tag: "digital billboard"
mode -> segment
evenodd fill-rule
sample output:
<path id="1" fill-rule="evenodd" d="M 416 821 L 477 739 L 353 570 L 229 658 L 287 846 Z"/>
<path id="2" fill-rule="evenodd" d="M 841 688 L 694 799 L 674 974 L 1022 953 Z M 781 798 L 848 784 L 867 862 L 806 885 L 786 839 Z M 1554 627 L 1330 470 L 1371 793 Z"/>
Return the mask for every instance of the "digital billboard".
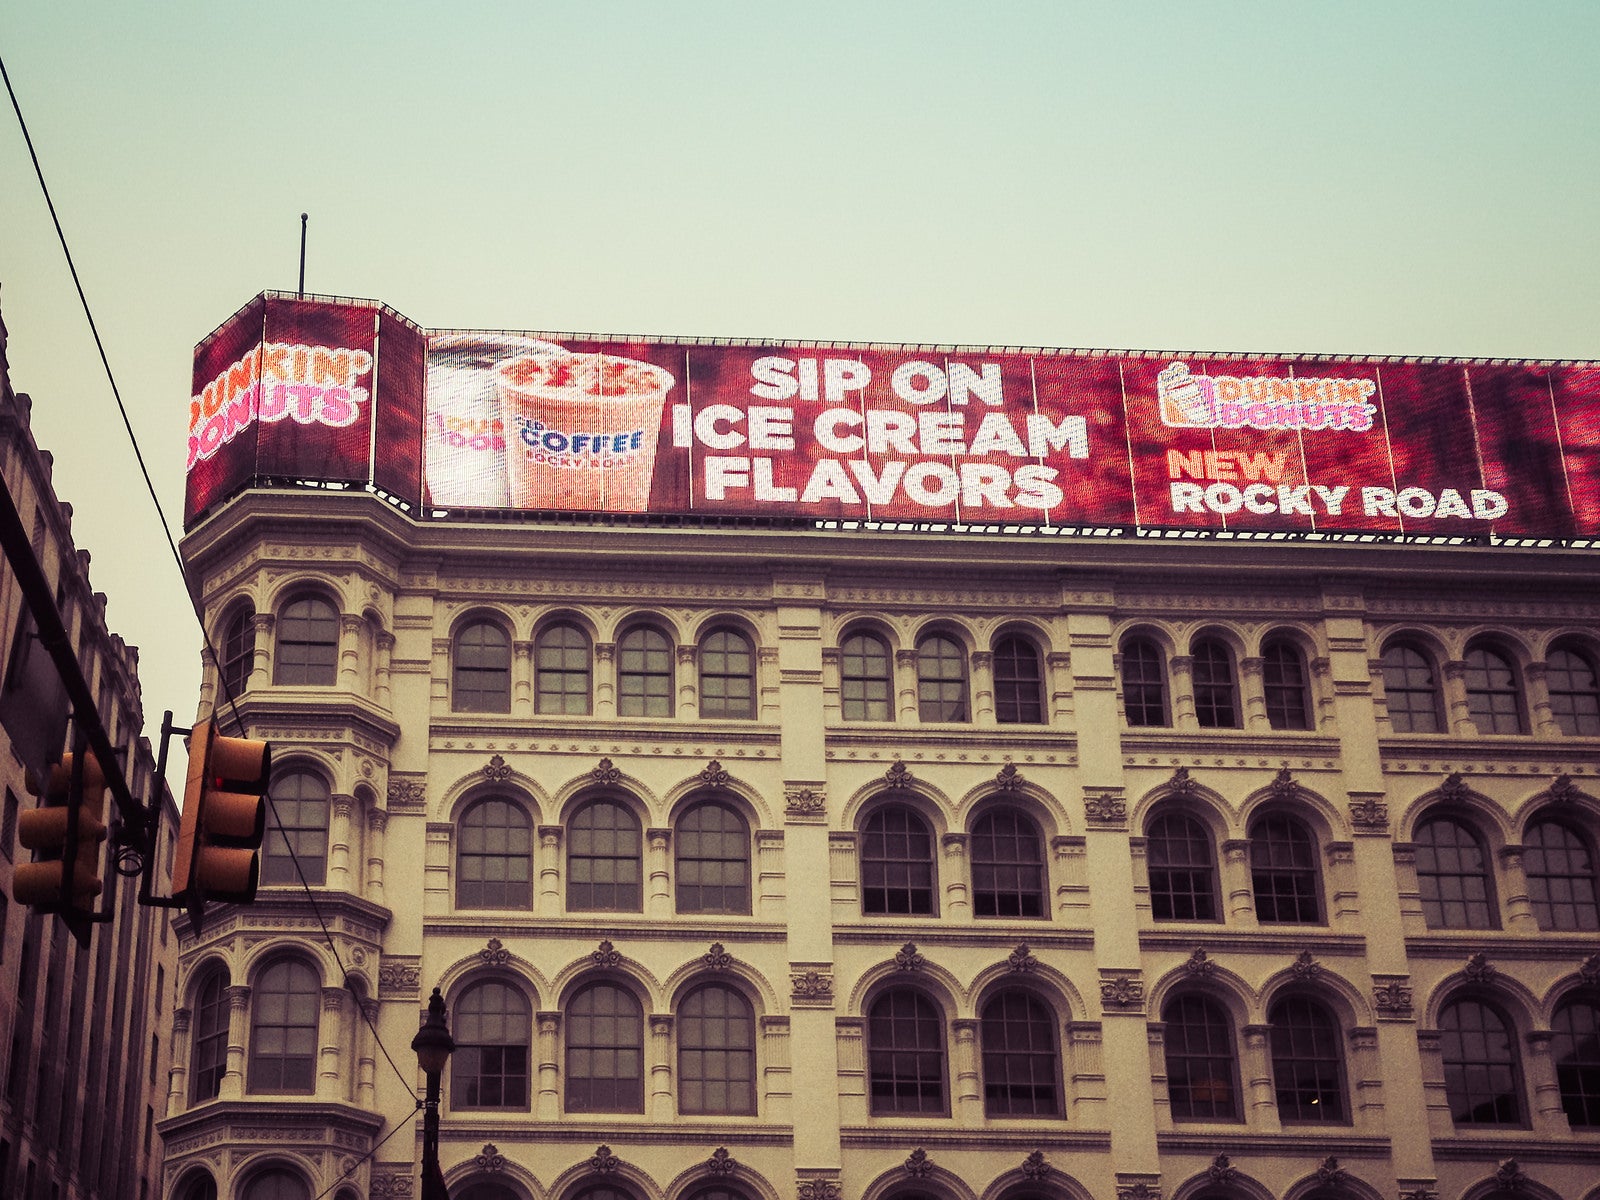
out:
<path id="1" fill-rule="evenodd" d="M 197 350 L 190 446 L 190 518 L 250 479 L 362 481 L 435 514 L 490 510 L 697 515 L 938 524 L 1586 539 L 1600 536 L 1600 364 L 1203 355 L 1007 349 L 756 344 L 475 331 L 434 331 L 425 338 L 397 313 L 373 335 L 371 304 L 344 304 L 367 319 L 335 320 L 337 303 L 268 297 L 243 311 Z M 236 324 L 265 330 L 258 366 L 286 395 L 264 391 L 254 446 L 239 398 Z M 220 434 L 247 459 L 216 466 Z M 376 366 L 376 426 L 368 398 Z"/>

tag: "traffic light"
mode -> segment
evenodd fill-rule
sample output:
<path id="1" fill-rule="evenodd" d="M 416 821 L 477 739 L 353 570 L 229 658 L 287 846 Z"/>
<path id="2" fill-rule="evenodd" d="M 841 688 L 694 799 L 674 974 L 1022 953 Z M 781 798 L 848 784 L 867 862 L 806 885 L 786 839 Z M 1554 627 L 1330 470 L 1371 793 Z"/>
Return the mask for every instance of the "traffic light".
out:
<path id="1" fill-rule="evenodd" d="M 206 901 L 252 902 L 256 891 L 259 872 L 258 852 L 265 831 L 265 794 L 270 784 L 271 748 L 268 742 L 220 736 L 209 719 L 191 730 L 188 773 L 172 876 L 173 896 L 185 899 L 198 929 Z"/>
<path id="2" fill-rule="evenodd" d="M 22 813 L 17 824 L 20 843 L 35 852 L 35 861 L 15 867 L 11 892 L 16 902 L 53 912 L 91 914 L 102 888 L 99 845 L 108 836 L 105 823 L 106 779 L 94 754 L 65 755 L 60 763 L 49 768 L 38 808 Z"/>

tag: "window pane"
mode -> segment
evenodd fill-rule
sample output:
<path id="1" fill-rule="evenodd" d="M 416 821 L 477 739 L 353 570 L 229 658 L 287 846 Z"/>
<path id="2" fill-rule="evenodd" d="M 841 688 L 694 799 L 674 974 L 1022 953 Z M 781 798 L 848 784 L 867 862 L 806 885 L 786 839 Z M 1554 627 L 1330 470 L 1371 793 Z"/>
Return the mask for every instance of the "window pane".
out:
<path id="1" fill-rule="evenodd" d="M 454 654 L 453 710 L 466 712 L 510 712 L 511 647 L 505 632 L 496 625 L 486 622 L 468 626 L 457 638 Z"/>
<path id="2" fill-rule="evenodd" d="M 755 1026 L 752 1008 L 740 993 L 723 985 L 706 985 L 689 994 L 681 1005 L 676 1022 L 679 1066 L 679 1111 L 690 1114 L 753 1114 L 755 1110 Z"/>
<path id="3" fill-rule="evenodd" d="M 1464 673 L 1469 712 L 1479 733 L 1504 733 L 1513 734 L 1526 732 L 1522 716 L 1522 706 L 1515 674 L 1508 660 L 1496 652 L 1484 647 L 1476 647 L 1466 652 Z"/>
<path id="4" fill-rule="evenodd" d="M 535 653 L 536 675 L 536 709 L 540 714 L 587 715 L 590 711 L 590 648 L 588 638 L 577 627 L 557 623 L 545 629 L 538 638 Z"/>
<path id="5" fill-rule="evenodd" d="M 1291 816 L 1273 813 L 1265 815 L 1252 823 L 1250 830 L 1250 852 L 1255 905 L 1258 920 L 1263 923 L 1317 923 L 1321 921 L 1319 876 L 1315 841 L 1302 823 Z"/>
<path id="6" fill-rule="evenodd" d="M 1213 845 L 1209 832 L 1202 823 L 1181 813 L 1168 813 L 1157 817 L 1147 829 L 1147 856 L 1153 917 L 1164 920 L 1197 920 L 1212 921 L 1217 920 L 1216 869 Z"/>
<path id="7" fill-rule="evenodd" d="M 253 1011 L 250 1048 L 249 1085 L 251 1092 L 310 1092 L 314 1090 L 320 1004 L 320 982 L 316 973 L 303 963 L 285 960 L 263 970 L 252 990 Z"/>
<path id="8" fill-rule="evenodd" d="M 1045 869 L 1042 839 L 1036 825 L 1025 815 L 1013 809 L 997 809 L 982 816 L 974 825 L 971 840 L 974 914 L 980 917 L 1044 917 Z"/>
<path id="9" fill-rule="evenodd" d="M 1346 1122 L 1341 1039 L 1336 1021 L 1320 1003 L 1305 997 L 1289 997 L 1276 1002 L 1269 1013 L 1273 1068 L 1280 1119 L 1287 1122 Z"/>
<path id="10" fill-rule="evenodd" d="M 286 1170 L 275 1169 L 254 1176 L 243 1192 L 242 1200 L 309 1200 L 310 1194 L 306 1186 L 298 1176 Z"/>
<path id="11" fill-rule="evenodd" d="M 225 1073 L 229 1030 L 228 974 L 223 970 L 213 969 L 198 989 L 192 1012 L 191 1101 L 199 1103 L 219 1096 L 221 1079 Z"/>
<path id="12" fill-rule="evenodd" d="M 455 1004 L 452 1033 L 457 1045 L 450 1059 L 451 1103 L 457 1107 L 488 1108 L 527 1108 L 529 1101 L 529 1068 L 531 1031 L 529 1003 L 520 991 L 504 983 L 488 982 L 473 987 Z"/>
<path id="13" fill-rule="evenodd" d="M 844 720 L 861 721 L 885 721 L 891 719 L 890 694 L 891 684 L 890 661 L 886 645 L 878 638 L 865 634 L 855 634 L 845 640 L 840 653 L 841 685 L 841 709 Z"/>
<path id="14" fill-rule="evenodd" d="M 1032 643 L 1021 637 L 1006 637 L 995 645 L 993 660 L 996 718 L 999 723 L 1043 724 L 1044 720 L 1042 693 L 1042 674 L 1037 650 Z"/>
<path id="15" fill-rule="evenodd" d="M 1431 661 L 1417 649 L 1404 643 L 1389 646 L 1382 655 L 1382 672 L 1388 712 L 1392 728 L 1397 733 L 1420 732 L 1438 732 L 1441 726 L 1437 687 Z"/>
<path id="16" fill-rule="evenodd" d="M 1600 905 L 1597 901 L 1595 862 L 1590 847 L 1577 831 L 1560 822 L 1543 820 L 1530 825 L 1524 840 L 1524 863 L 1532 905 L 1541 929 L 1592 932 L 1600 929 Z"/>
<path id="17" fill-rule="evenodd" d="M 750 837 L 745 821 L 728 807 L 715 803 L 702 803 L 685 812 L 675 831 L 677 911 L 684 913 L 697 912 L 749 914 L 750 910 Z"/>
<path id="18" fill-rule="evenodd" d="M 980 1019 L 985 1105 L 988 1116 L 1057 1116 L 1062 1114 L 1055 1023 L 1049 1009 L 1038 999 L 1022 990 L 1004 991 L 985 1004 Z"/>
<path id="19" fill-rule="evenodd" d="M 568 909 L 575 911 L 639 911 L 642 905 L 641 862 L 642 833 L 638 821 L 629 810 L 614 801 L 602 800 L 591 803 L 575 814 L 568 831 Z"/>
<path id="20" fill-rule="evenodd" d="M 1600 1128 L 1600 999 L 1579 997 L 1565 1003 L 1558 1009 L 1552 1022 L 1553 1035 L 1551 1046 L 1562 1104 L 1571 1125 L 1575 1128 Z"/>
<path id="21" fill-rule="evenodd" d="M 566 1016 L 566 1107 L 568 1112 L 643 1112 L 643 1031 L 642 1010 L 630 992 L 607 982 L 589 986 L 574 997 Z"/>
<path id="22" fill-rule="evenodd" d="M 278 640 L 274 676 L 278 685 L 330 686 L 335 683 L 338 651 L 338 617 L 332 605 L 318 597 L 305 597 L 292 602 L 284 608 L 277 621 Z"/>
<path id="23" fill-rule="evenodd" d="M 532 831 L 526 812 L 518 805 L 506 799 L 490 798 L 472 805 L 463 815 L 458 828 L 457 907 L 466 908 L 531 909 Z"/>
<path id="24" fill-rule="evenodd" d="M 1592 659 L 1572 649 L 1558 648 L 1548 654 L 1546 676 L 1552 715 L 1564 734 L 1571 736 L 1600 736 L 1600 676 Z"/>
<path id="25" fill-rule="evenodd" d="M 917 648 L 919 719 L 926 722 L 963 722 L 970 719 L 965 655 L 961 646 L 952 639 L 940 635 L 924 638 Z"/>
<path id="26" fill-rule="evenodd" d="M 717 630 L 706 637 L 700 649 L 700 715 L 709 718 L 753 718 L 755 714 L 754 657 L 749 640 L 740 633 L 730 630 Z"/>
<path id="27" fill-rule="evenodd" d="M 1438 817 L 1421 824 L 1416 834 L 1416 864 L 1420 892 L 1427 924 L 1431 928 L 1487 929 L 1498 927 L 1497 915 L 1494 909 L 1486 856 L 1483 847 L 1470 829 L 1449 817 Z"/>
<path id="28" fill-rule="evenodd" d="M 945 1093 L 944 1037 L 942 1014 L 928 999 L 910 989 L 895 989 L 878 998 L 869 1009 L 867 1028 L 869 1085 L 872 1113 L 879 1115 L 918 1113 L 944 1114 L 948 1112 Z"/>
<path id="29" fill-rule="evenodd" d="M 864 823 L 861 840 L 862 899 L 863 912 L 870 915 L 931 915 L 935 914 L 933 839 L 928 827 L 919 816 L 904 806 L 890 805 L 878 809 Z"/>
<path id="30" fill-rule="evenodd" d="M 229 695 L 238 697 L 246 691 L 254 662 L 255 640 L 255 614 L 253 608 L 246 606 L 237 611 L 230 620 L 224 635 L 221 672 Z"/>
<path id="31" fill-rule="evenodd" d="M 1463 1000 L 1445 1007 L 1440 1018 L 1440 1048 L 1444 1064 L 1446 1092 L 1453 1120 L 1459 1125 L 1521 1125 L 1520 1072 L 1511 1027 L 1495 1009 L 1479 1001 Z"/>
<path id="32" fill-rule="evenodd" d="M 1275 729 L 1304 730 L 1311 728 L 1308 682 L 1304 661 L 1298 648 L 1287 642 L 1275 641 L 1267 644 L 1263 653 L 1263 683 L 1266 708 L 1270 726 Z"/>
<path id="33" fill-rule="evenodd" d="M 1205 639 L 1194 644 L 1192 660 L 1196 713 L 1199 726 L 1209 728 L 1236 728 L 1239 724 L 1236 687 L 1231 655 L 1224 644 L 1212 639 Z"/>
<path id="34" fill-rule="evenodd" d="M 266 819 L 266 831 L 262 847 L 259 876 L 259 884 L 294 886 L 301 882 L 295 866 L 296 860 L 308 886 L 321 886 L 325 881 L 329 793 L 320 777 L 308 772 L 294 772 L 272 782 L 270 787 L 271 803 Z"/>
<path id="35" fill-rule="evenodd" d="M 1203 996 L 1187 995 L 1170 1000 L 1163 1011 L 1165 1060 L 1172 1113 L 1175 1120 L 1235 1121 L 1239 1119 L 1231 1021 L 1218 1006 Z"/>
<path id="36" fill-rule="evenodd" d="M 619 716 L 663 717 L 672 715 L 673 667 L 672 646 L 664 634 L 653 628 L 640 626 L 624 634 L 617 647 L 618 690 L 617 703 Z"/>
<path id="37" fill-rule="evenodd" d="M 181 1194 L 184 1200 L 217 1200 L 217 1187 L 214 1179 L 208 1174 L 202 1172 L 187 1184 Z"/>
<path id="38" fill-rule="evenodd" d="M 1169 725 L 1165 672 L 1161 651 L 1154 642 L 1139 638 L 1126 641 L 1121 649 L 1124 707 L 1129 726 L 1156 727 Z"/>

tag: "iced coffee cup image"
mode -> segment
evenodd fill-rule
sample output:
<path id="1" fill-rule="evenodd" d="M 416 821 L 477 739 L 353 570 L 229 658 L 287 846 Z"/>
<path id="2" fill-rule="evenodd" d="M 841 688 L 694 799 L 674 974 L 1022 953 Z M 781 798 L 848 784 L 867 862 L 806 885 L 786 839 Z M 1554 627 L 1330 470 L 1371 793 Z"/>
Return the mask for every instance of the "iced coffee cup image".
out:
<path id="1" fill-rule="evenodd" d="M 552 342 L 513 334 L 467 333 L 436 335 L 428 343 L 424 470 L 431 504 L 442 507 L 502 508 L 509 505 L 504 422 L 493 369 L 503 362 L 520 357 L 538 358 L 566 355 L 565 349 Z"/>
<path id="2" fill-rule="evenodd" d="M 668 371 L 649 363 L 597 353 L 567 353 L 560 356 L 525 355 L 501 363 L 494 369 L 507 441 L 506 463 L 510 504 L 517 508 L 644 512 L 648 507 L 664 400 L 676 381 Z"/>

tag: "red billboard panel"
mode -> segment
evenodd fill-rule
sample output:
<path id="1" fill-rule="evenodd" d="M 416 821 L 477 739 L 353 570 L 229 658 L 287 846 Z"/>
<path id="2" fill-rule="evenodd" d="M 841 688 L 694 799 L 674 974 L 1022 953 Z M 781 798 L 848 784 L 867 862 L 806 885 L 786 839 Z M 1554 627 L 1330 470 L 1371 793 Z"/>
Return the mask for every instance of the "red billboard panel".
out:
<path id="1" fill-rule="evenodd" d="M 369 305 L 269 298 L 253 319 L 266 333 L 250 359 L 247 309 L 197 351 L 189 516 L 251 477 L 365 482 L 438 511 L 485 509 L 723 515 L 942 524 L 1580 538 L 1600 536 L 1600 366 L 1011 351 L 969 348 L 743 345 L 463 331 L 427 335 L 398 317 Z M 223 402 L 247 386 L 251 360 L 260 376 L 260 445 L 252 445 Z"/>
<path id="2" fill-rule="evenodd" d="M 260 389 L 260 365 L 266 300 L 257 296 L 195 348 L 189 424 L 185 516 L 185 527 L 215 502 L 233 493 L 255 475 L 256 413 Z"/>

